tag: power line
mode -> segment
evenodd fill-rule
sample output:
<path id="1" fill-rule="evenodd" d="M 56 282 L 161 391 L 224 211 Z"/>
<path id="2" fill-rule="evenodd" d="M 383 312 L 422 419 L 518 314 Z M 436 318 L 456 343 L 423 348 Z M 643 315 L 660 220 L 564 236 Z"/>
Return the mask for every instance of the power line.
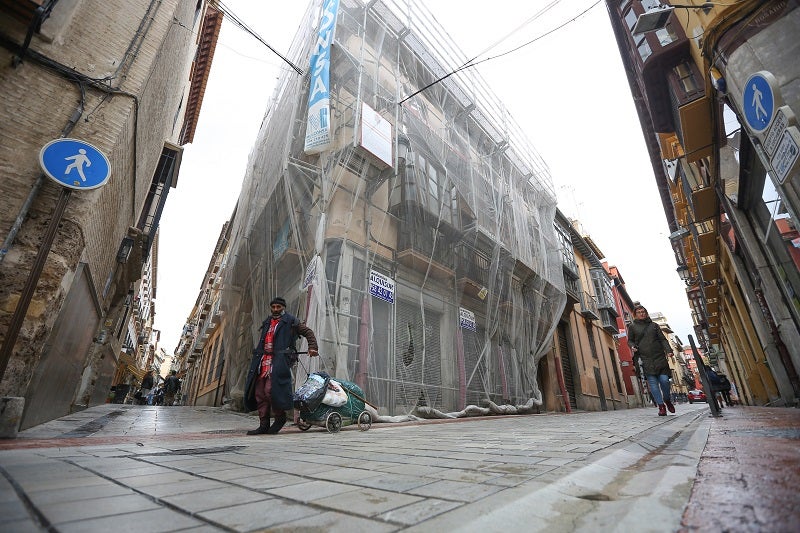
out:
<path id="1" fill-rule="evenodd" d="M 561 29 L 584 15 L 596 6 L 603 0 L 597 0 L 596 2 L 577 15 L 549 31 L 508 51 L 474 62 L 475 57 L 468 62 L 413 93 L 401 100 L 397 105 L 401 105 L 406 101 L 419 94 L 436 84 L 461 71 L 478 65 L 485 62 L 499 58 L 517 51 Z M 494 44 L 490 49 L 496 46 Z"/>
<path id="2" fill-rule="evenodd" d="M 220 0 L 216 0 L 212 4 L 222 12 L 224 16 L 228 18 L 235 25 L 255 38 L 289 65 L 294 70 L 299 74 L 303 75 L 304 71 L 270 45 L 234 13 Z"/>

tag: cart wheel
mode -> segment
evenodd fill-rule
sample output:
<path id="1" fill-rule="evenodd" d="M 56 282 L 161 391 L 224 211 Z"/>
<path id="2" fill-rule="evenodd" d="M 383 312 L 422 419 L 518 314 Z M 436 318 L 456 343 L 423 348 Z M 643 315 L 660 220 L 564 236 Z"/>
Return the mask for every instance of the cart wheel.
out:
<path id="1" fill-rule="evenodd" d="M 342 424 L 342 418 L 340 414 L 336 412 L 330 412 L 326 418 L 325 426 L 329 433 L 336 433 L 340 431 Z"/>
<path id="2" fill-rule="evenodd" d="M 370 429 L 372 422 L 370 413 L 366 411 L 362 411 L 358 417 L 358 426 L 361 431 L 366 431 Z"/>
<path id="3" fill-rule="evenodd" d="M 308 422 L 302 419 L 299 419 L 297 423 L 297 427 L 302 431 L 306 431 L 311 428 L 312 425 Z"/>

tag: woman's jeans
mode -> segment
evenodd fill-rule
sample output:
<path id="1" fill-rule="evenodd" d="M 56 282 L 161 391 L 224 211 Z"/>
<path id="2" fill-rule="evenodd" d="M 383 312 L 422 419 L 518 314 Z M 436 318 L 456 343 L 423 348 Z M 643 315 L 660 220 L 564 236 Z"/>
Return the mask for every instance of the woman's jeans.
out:
<path id="1" fill-rule="evenodd" d="M 669 376 L 664 374 L 658 375 L 653 375 L 647 374 L 647 380 L 650 391 L 657 406 L 663 404 L 665 399 L 671 402 L 670 385 Z"/>

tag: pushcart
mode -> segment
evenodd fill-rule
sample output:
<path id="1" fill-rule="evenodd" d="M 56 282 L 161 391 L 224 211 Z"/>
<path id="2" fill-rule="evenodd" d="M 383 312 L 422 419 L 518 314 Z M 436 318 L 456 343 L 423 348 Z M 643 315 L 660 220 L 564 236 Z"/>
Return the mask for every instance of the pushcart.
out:
<path id="1" fill-rule="evenodd" d="M 367 402 L 364 397 L 363 391 L 359 386 L 352 382 L 337 379 L 336 382 L 340 384 L 347 395 L 347 403 L 338 407 L 334 407 L 321 403 L 314 409 L 300 408 L 297 425 L 300 430 L 306 431 L 313 426 L 324 427 L 329 433 L 337 433 L 344 426 L 356 423 L 361 431 L 367 431 L 372 426 L 372 416 L 365 408 Z"/>

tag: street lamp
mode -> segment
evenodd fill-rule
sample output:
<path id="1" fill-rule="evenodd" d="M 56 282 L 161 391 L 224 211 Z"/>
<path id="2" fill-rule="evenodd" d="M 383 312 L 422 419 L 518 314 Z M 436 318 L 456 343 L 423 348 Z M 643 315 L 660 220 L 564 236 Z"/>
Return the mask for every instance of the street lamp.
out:
<path id="1" fill-rule="evenodd" d="M 688 228 L 684 227 L 680 227 L 679 229 L 671 233 L 668 238 L 672 242 L 679 241 L 689 235 L 690 232 Z"/>
<path id="2" fill-rule="evenodd" d="M 710 10 L 714 5 L 709 2 L 698 5 L 681 5 L 675 4 L 664 6 L 660 6 L 640 15 L 637 20 L 631 31 L 633 35 L 655 31 L 666 27 L 668 21 L 675 8 L 698 9 Z"/>
<path id="3" fill-rule="evenodd" d="M 685 265 L 679 265 L 676 270 L 679 276 L 682 281 L 687 282 L 691 280 L 691 273 L 689 267 Z"/>

